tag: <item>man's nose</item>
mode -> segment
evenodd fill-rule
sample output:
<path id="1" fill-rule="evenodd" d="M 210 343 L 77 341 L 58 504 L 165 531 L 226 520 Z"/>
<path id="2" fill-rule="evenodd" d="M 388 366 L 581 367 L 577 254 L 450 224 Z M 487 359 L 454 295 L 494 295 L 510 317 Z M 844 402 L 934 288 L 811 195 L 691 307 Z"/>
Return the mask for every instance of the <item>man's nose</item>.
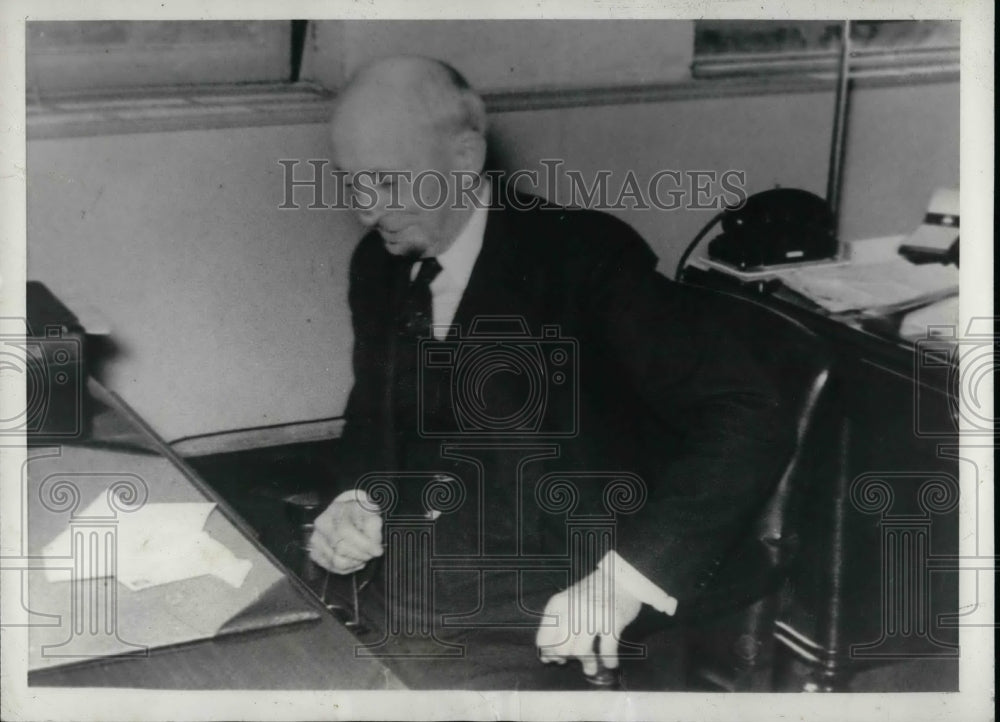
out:
<path id="1" fill-rule="evenodd" d="M 375 226 L 384 214 L 384 207 L 377 202 L 373 204 L 367 204 L 357 209 L 357 216 L 361 223 L 366 227 L 371 227 Z"/>
<path id="2" fill-rule="evenodd" d="M 361 198 L 357 208 L 357 215 L 362 224 L 368 227 L 376 226 L 386 212 L 386 207 L 389 202 L 386 194 L 373 189 L 370 195 Z"/>

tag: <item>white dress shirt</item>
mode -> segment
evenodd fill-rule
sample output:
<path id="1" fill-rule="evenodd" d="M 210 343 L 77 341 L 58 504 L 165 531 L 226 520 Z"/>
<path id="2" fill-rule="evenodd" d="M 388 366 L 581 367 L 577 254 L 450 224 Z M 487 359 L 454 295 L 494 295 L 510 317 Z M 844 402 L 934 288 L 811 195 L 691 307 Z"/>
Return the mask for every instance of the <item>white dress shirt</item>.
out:
<path id="1" fill-rule="evenodd" d="M 430 289 L 432 296 L 432 332 L 439 341 L 445 338 L 466 288 L 483 244 L 488 213 L 488 203 L 484 202 L 477 205 L 452 244 L 447 250 L 436 257 L 442 269 L 430 284 Z M 422 262 L 413 264 L 410 275 L 411 281 L 416 277 Z M 489 198 L 490 188 L 488 182 L 479 191 L 484 194 L 479 199 Z"/>

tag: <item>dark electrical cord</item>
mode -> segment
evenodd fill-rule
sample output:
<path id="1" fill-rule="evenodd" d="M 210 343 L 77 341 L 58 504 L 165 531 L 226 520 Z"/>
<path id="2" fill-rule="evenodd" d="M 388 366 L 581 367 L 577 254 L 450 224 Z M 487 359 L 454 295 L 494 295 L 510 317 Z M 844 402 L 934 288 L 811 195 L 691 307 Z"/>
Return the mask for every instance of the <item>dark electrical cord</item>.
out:
<path id="1" fill-rule="evenodd" d="M 712 227 L 724 217 L 725 212 L 720 212 L 713 217 L 696 235 L 683 252 L 677 264 L 674 276 L 675 280 L 679 280 L 684 267 L 688 259 L 699 243 Z"/>

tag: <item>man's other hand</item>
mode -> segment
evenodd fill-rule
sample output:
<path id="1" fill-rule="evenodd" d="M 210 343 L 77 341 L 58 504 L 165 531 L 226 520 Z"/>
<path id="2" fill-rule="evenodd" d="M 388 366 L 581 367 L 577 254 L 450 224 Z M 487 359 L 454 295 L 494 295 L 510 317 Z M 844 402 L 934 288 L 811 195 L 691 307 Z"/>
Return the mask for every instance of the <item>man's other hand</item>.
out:
<path id="1" fill-rule="evenodd" d="M 638 616 L 642 603 L 619 584 L 615 584 L 611 565 L 606 569 L 600 568 L 567 589 L 552 596 L 543 613 L 548 617 L 540 626 L 536 636 L 536 644 L 541 662 L 564 664 L 569 657 L 579 659 L 587 676 L 597 675 L 598 659 L 594 652 L 594 638 L 598 637 L 600 659 L 604 666 L 610 669 L 618 668 L 618 641 L 623 630 Z"/>
<path id="2" fill-rule="evenodd" d="M 339 574 L 348 574 L 361 570 L 369 560 L 382 554 L 382 520 L 375 504 L 370 502 L 364 491 L 352 490 L 339 495 L 316 519 L 315 526 L 309 545 L 310 558 L 324 568 Z"/>

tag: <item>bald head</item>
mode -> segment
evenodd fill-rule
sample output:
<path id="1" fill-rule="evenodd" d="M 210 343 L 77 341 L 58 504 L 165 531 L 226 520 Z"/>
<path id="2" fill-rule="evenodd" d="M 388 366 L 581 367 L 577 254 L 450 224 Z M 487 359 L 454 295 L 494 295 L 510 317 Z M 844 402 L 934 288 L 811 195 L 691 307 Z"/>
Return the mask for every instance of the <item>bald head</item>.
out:
<path id="1" fill-rule="evenodd" d="M 352 190 L 353 206 L 363 224 L 380 232 L 390 253 L 425 257 L 446 251 L 471 214 L 472 206 L 459 200 L 462 191 L 480 189 L 485 158 L 485 111 L 482 101 L 457 70 L 442 62 L 424 57 L 391 57 L 371 64 L 358 71 L 338 96 L 331 122 L 334 161 L 337 168 L 347 174 L 346 182 Z"/>
<path id="2" fill-rule="evenodd" d="M 448 135 L 471 131 L 481 135 L 485 132 L 486 116 L 483 102 L 457 70 L 443 61 L 417 56 L 398 56 L 375 61 L 356 72 L 339 96 L 334 109 L 333 122 L 335 128 L 339 121 L 352 120 L 359 114 L 369 118 L 386 113 L 398 117 L 407 117 L 411 123 L 418 124 L 430 130 Z"/>

